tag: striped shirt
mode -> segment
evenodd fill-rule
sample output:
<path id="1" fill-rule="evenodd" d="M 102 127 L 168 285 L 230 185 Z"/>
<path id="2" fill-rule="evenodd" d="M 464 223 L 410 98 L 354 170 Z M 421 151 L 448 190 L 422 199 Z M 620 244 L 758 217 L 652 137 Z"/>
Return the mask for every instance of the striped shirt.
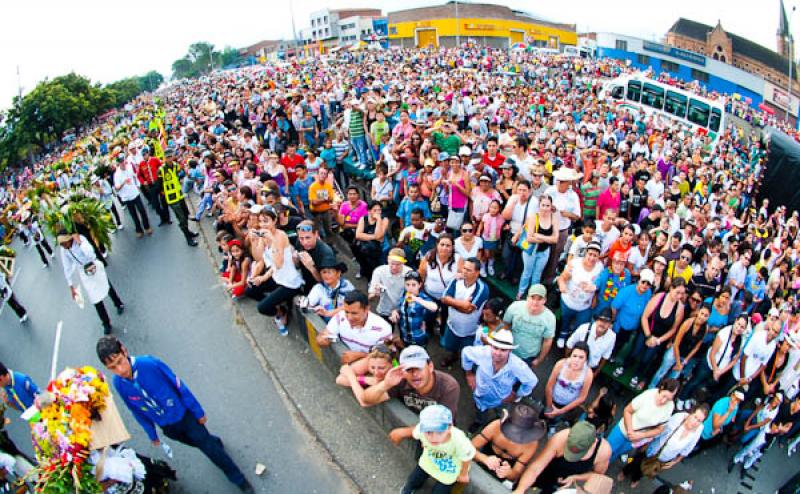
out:
<path id="1" fill-rule="evenodd" d="M 350 137 L 352 138 L 361 137 L 365 136 L 364 123 L 363 119 L 364 115 L 361 111 L 351 111 L 350 114 L 349 129 Z"/>

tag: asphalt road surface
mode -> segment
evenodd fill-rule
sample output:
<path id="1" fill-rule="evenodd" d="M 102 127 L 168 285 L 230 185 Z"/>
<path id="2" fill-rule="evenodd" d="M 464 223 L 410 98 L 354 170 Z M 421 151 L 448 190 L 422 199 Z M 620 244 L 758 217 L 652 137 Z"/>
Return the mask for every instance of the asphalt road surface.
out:
<path id="1" fill-rule="evenodd" d="M 106 303 L 117 334 L 133 354 L 150 354 L 160 357 L 186 382 L 206 410 L 209 430 L 223 439 L 226 448 L 259 493 L 303 492 L 345 493 L 355 491 L 353 484 L 329 461 L 312 436 L 295 419 L 234 320 L 228 299 L 221 288 L 204 247 L 188 248 L 176 225 L 155 228 L 154 236 L 137 240 L 130 226 L 115 235 L 108 276 L 128 308 L 119 317 L 108 299 Z M 21 327 L 12 311 L 6 306 L 0 315 L 3 340 L 0 349 L 0 360 L 9 367 L 30 374 L 41 388 L 46 385 L 49 376 L 57 322 L 64 321 L 58 367 L 89 365 L 101 366 L 94 351 L 96 341 L 102 334 L 101 325 L 92 305 L 81 310 L 70 298 L 57 251 L 50 268 L 43 269 L 37 252 L 18 243 L 17 277 L 14 287 L 18 300 L 29 310 L 30 322 Z M 166 438 L 175 455 L 169 462 L 179 473 L 173 492 L 190 494 L 239 492 L 201 452 Z M 144 455 L 163 458 L 162 450 L 151 446 L 144 432 L 117 398 L 132 439 L 129 444 Z M 12 410 L 8 415 L 15 421 L 10 427 L 11 436 L 23 450 L 32 451 L 27 427 Z M 257 463 L 265 464 L 268 470 L 260 477 L 253 474 Z M 158 219 L 150 210 L 151 220 Z"/>

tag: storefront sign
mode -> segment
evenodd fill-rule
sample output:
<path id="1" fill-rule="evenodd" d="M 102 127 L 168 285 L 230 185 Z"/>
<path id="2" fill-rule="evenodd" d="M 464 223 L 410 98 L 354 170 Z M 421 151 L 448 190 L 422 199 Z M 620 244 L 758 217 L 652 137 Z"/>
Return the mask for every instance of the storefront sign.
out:
<path id="1" fill-rule="evenodd" d="M 643 48 L 648 51 L 659 53 L 702 66 L 706 66 L 706 58 L 702 55 L 697 54 L 693 52 L 674 47 L 664 45 L 647 41 L 643 41 Z"/>
<path id="2" fill-rule="evenodd" d="M 794 95 L 789 96 L 786 88 L 782 88 L 765 81 L 764 83 L 765 91 L 763 96 L 765 101 L 783 110 L 787 110 L 787 107 L 791 114 L 798 115 L 798 111 L 800 110 L 800 98 Z"/>

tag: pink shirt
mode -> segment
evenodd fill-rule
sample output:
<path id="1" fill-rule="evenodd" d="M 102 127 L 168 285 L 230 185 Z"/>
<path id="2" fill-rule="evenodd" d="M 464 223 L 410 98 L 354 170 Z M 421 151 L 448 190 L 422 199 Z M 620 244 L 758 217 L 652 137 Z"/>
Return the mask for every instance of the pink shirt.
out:
<path id="1" fill-rule="evenodd" d="M 349 202 L 345 202 L 340 206 L 339 213 L 343 216 L 346 223 L 353 225 L 357 224 L 360 218 L 368 214 L 367 204 L 363 200 L 359 200 L 356 207 L 352 208 Z"/>
<path id="2" fill-rule="evenodd" d="M 610 209 L 619 210 L 621 199 L 621 195 L 618 191 L 615 195 L 612 195 L 610 187 L 600 194 L 597 200 L 598 215 L 596 219 L 602 219 L 605 212 Z"/>
<path id="3" fill-rule="evenodd" d="M 491 241 L 496 241 L 500 238 L 505 221 L 502 215 L 493 216 L 488 213 L 485 213 L 482 218 L 483 228 L 481 236 L 484 240 Z"/>

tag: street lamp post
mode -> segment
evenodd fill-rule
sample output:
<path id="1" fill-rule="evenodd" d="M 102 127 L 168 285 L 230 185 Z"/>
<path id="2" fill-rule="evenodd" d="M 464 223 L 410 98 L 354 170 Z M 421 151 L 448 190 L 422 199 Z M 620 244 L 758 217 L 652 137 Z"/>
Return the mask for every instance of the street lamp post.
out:
<path id="1" fill-rule="evenodd" d="M 456 27 L 456 47 L 457 49 L 460 45 L 460 24 L 459 9 L 459 5 L 458 0 L 455 0 L 455 5 Z"/>

